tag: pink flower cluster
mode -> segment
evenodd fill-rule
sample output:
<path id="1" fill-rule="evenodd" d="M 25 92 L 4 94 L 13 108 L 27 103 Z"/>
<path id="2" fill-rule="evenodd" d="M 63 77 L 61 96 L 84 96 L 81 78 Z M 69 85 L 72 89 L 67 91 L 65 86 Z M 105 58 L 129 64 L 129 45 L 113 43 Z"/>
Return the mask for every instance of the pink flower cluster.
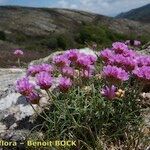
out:
<path id="1" fill-rule="evenodd" d="M 28 67 L 27 72 L 27 77 L 24 78 L 17 81 L 16 88 L 17 91 L 28 98 L 29 99 L 31 103 L 35 103 L 39 101 L 40 97 L 35 87 L 37 85 L 41 90 L 45 90 L 48 91 L 52 86 L 54 82 L 52 82 L 58 78 L 58 87 L 61 92 L 66 93 L 72 87 L 74 79 L 75 79 L 77 72 L 78 71 L 81 78 L 88 79 L 93 76 L 94 69 L 95 69 L 94 65 L 96 61 L 95 57 L 91 55 L 87 55 L 83 53 L 80 53 L 77 49 L 73 49 L 65 52 L 64 54 L 56 56 L 53 59 L 52 64 L 48 64 L 34 65 Z M 35 85 L 29 82 L 30 77 L 35 77 Z M 57 77 L 60 73 L 61 77 Z"/>
<path id="2" fill-rule="evenodd" d="M 102 75 L 106 80 L 107 81 L 112 84 L 115 84 L 119 82 L 127 81 L 130 77 L 131 76 L 133 76 L 138 79 L 142 82 L 145 81 L 144 83 L 150 83 L 150 56 L 137 54 L 134 50 L 129 49 L 127 45 L 126 44 L 130 45 L 130 41 L 126 41 L 125 43 L 120 42 L 116 42 L 112 44 L 112 48 L 108 49 L 108 48 L 100 52 L 99 56 L 102 61 L 104 64 Z M 108 87 L 106 86 L 102 91 L 102 95 L 110 99 L 112 99 L 113 92 L 115 88 L 112 86 L 113 87 Z M 140 41 L 136 41 L 136 40 L 132 42 L 134 42 L 134 46 L 138 46 L 142 43 Z"/>
<path id="3" fill-rule="evenodd" d="M 62 74 L 64 77 L 64 75 L 70 78 L 76 77 L 75 76 L 75 70 L 78 70 L 80 73 L 81 77 L 85 78 L 89 78 L 91 77 L 93 73 L 95 68 L 94 66 L 97 59 L 97 58 L 92 55 L 89 55 L 84 53 L 78 52 L 80 51 L 76 49 L 72 49 L 65 52 L 65 53 L 61 55 L 55 56 L 53 60 L 53 64 L 58 67 Z"/>

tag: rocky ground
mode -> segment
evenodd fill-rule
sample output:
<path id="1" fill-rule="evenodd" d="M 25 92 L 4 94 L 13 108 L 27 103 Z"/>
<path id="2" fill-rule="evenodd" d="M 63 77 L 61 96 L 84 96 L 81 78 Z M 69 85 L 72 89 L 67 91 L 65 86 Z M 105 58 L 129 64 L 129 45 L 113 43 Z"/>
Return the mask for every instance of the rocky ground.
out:
<path id="1" fill-rule="evenodd" d="M 18 130 L 15 131 L 14 129 L 18 126 L 19 122 L 26 118 L 26 117 L 30 116 L 34 114 L 34 112 L 30 105 L 28 105 L 24 97 L 23 97 L 19 94 L 15 92 L 15 88 L 14 85 L 16 80 L 25 75 L 25 69 L 0 69 L 0 137 L 4 139 L 9 139 L 16 138 L 20 139 L 19 135 L 17 135 Z M 24 125 L 26 126 L 27 124 L 25 123 Z M 18 132 L 22 132 L 21 130 Z M 22 136 L 21 134 L 20 136 Z"/>

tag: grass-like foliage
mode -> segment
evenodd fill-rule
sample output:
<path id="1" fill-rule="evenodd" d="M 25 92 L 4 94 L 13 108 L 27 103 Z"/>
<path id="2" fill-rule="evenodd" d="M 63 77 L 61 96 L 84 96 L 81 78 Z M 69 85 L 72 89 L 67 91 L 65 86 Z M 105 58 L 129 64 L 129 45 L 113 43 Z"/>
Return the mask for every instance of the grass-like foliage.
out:
<path id="1" fill-rule="evenodd" d="M 40 99 L 42 96 L 41 91 L 45 90 L 49 98 L 48 109 L 45 110 L 40 114 L 35 110 L 42 118 L 44 127 L 45 139 L 54 140 L 77 140 L 77 147 L 71 147 L 70 149 L 92 150 L 111 149 L 113 146 L 117 149 L 126 149 L 130 150 L 144 148 L 147 146 L 145 142 L 146 138 L 143 134 L 140 128 L 143 122 L 141 107 L 137 100 L 143 88 L 150 80 L 149 76 L 150 74 L 150 60 L 149 56 L 141 55 L 132 50 L 129 50 L 128 46 L 123 43 L 118 42 L 113 43 L 112 48 L 104 50 L 97 55 L 93 54 L 86 54 L 82 53 L 77 50 L 70 50 L 61 55 L 55 56 L 51 64 L 44 64 L 33 66 L 29 66 L 26 77 L 17 81 L 16 87 L 18 92 L 27 97 L 27 100 L 31 105 L 36 104 L 40 105 Z M 36 84 L 30 82 L 30 76 L 35 77 Z M 133 42 L 137 45 L 141 44 L 136 41 Z M 59 148 L 63 150 L 63 147 Z"/>

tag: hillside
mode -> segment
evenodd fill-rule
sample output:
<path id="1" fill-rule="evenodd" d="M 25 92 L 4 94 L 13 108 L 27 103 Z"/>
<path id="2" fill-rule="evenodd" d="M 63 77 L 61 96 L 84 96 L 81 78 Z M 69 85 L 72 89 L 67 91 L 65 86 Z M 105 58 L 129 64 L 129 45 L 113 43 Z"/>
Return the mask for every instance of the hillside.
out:
<path id="1" fill-rule="evenodd" d="M 142 22 L 146 23 L 150 23 L 150 4 L 149 4 L 147 5 L 146 5 L 142 7 L 128 11 L 129 12 L 122 13 L 115 17 L 118 18 L 124 18 L 128 19 Z"/>
<path id="2" fill-rule="evenodd" d="M 25 62 L 29 62 L 33 59 L 43 57 L 52 52 L 59 49 L 79 48 L 85 46 L 85 42 L 95 42 L 101 47 L 111 44 L 112 41 L 121 40 L 125 40 L 131 38 L 137 38 L 145 42 L 149 41 L 150 37 L 150 28 L 149 24 L 145 24 L 125 19 L 116 19 L 109 17 L 92 13 L 81 11 L 64 9 L 48 8 L 32 8 L 28 7 L 8 6 L 0 6 L 0 54 L 1 58 L 0 65 L 3 64 L 3 66 L 8 66 L 8 64 L 13 64 L 10 62 L 14 62 L 15 58 L 13 58 L 10 52 L 11 51 L 17 48 L 20 48 L 28 52 L 27 56 L 23 58 Z M 7 61 L 9 57 L 9 61 L 5 62 Z"/>

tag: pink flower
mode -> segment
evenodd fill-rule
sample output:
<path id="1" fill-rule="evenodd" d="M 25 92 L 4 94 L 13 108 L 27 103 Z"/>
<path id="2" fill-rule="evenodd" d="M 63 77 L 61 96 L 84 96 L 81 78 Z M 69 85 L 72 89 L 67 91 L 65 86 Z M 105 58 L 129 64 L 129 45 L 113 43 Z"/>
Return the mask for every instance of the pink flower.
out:
<path id="1" fill-rule="evenodd" d="M 91 65 L 95 65 L 94 64 L 97 60 L 97 58 L 95 56 L 91 55 L 87 55 L 87 58 L 91 61 Z"/>
<path id="2" fill-rule="evenodd" d="M 73 68 L 66 66 L 67 67 L 62 68 L 62 75 L 72 78 L 74 77 L 75 72 Z"/>
<path id="3" fill-rule="evenodd" d="M 27 96 L 26 97 L 28 101 L 29 99 L 30 103 L 35 104 L 39 104 L 39 102 L 40 98 L 41 98 L 37 92 L 32 92 Z"/>
<path id="4" fill-rule="evenodd" d="M 16 86 L 16 88 L 17 92 L 18 92 L 23 95 L 26 96 L 27 96 L 34 91 L 35 87 L 32 83 L 30 83 L 28 78 L 26 77 L 23 78 L 17 81 Z"/>
<path id="5" fill-rule="evenodd" d="M 107 63 L 108 62 L 110 61 L 114 54 L 113 54 L 112 50 L 111 50 L 107 48 L 108 49 L 106 49 L 102 51 L 101 51 L 99 56 L 103 61 Z"/>
<path id="6" fill-rule="evenodd" d="M 54 70 L 53 66 L 49 64 L 43 64 L 39 65 L 39 72 L 45 72 L 52 73 Z"/>
<path id="7" fill-rule="evenodd" d="M 38 65 L 31 65 L 33 66 L 29 66 L 27 72 L 27 76 L 31 75 L 32 76 L 34 77 L 36 74 L 40 72 L 40 66 Z"/>
<path id="8" fill-rule="evenodd" d="M 73 49 L 66 51 L 64 55 L 66 55 L 69 60 L 73 62 L 74 62 L 78 59 L 79 51 L 78 49 Z"/>
<path id="9" fill-rule="evenodd" d="M 49 73 L 45 72 L 40 72 L 40 73 L 36 75 L 36 79 L 37 85 L 39 85 L 41 89 L 48 90 L 52 85 L 53 79 L 50 75 Z"/>
<path id="10" fill-rule="evenodd" d="M 129 79 L 129 76 L 127 72 L 121 68 L 114 66 L 113 66 L 107 65 L 109 66 L 104 66 L 102 74 L 103 76 L 104 77 L 110 81 L 115 82 L 125 81 Z"/>
<path id="11" fill-rule="evenodd" d="M 90 56 L 83 53 L 80 53 L 78 56 L 78 58 L 76 62 L 77 66 L 83 69 L 87 69 L 92 65 L 95 60 L 91 57 Z"/>
<path id="12" fill-rule="evenodd" d="M 150 56 L 146 55 L 140 55 L 136 57 L 137 62 L 139 67 L 146 66 L 150 66 Z"/>
<path id="13" fill-rule="evenodd" d="M 130 51 L 129 49 L 125 51 L 121 54 L 125 57 L 130 57 L 134 58 L 138 55 L 135 51 L 131 50 Z"/>
<path id="14" fill-rule="evenodd" d="M 133 70 L 133 75 L 140 80 L 147 84 L 149 84 L 150 82 L 150 66 L 141 66 L 143 67 L 138 67 Z"/>
<path id="15" fill-rule="evenodd" d="M 103 96 L 109 99 L 110 100 L 114 99 L 116 95 L 115 93 L 117 88 L 113 85 L 110 87 L 107 86 L 103 88 L 100 92 L 102 95 Z"/>
<path id="16" fill-rule="evenodd" d="M 69 88 L 72 86 L 72 82 L 70 78 L 65 77 L 61 77 L 59 80 L 59 86 L 58 86 L 61 92 L 65 93 L 68 92 Z"/>
<path id="17" fill-rule="evenodd" d="M 22 50 L 15 50 L 13 54 L 18 57 L 24 56 L 22 55 L 24 54 Z"/>
<path id="18" fill-rule="evenodd" d="M 59 56 L 55 56 L 53 59 L 53 63 L 58 67 L 62 67 L 69 66 L 71 62 L 66 56 L 67 55 L 57 55 Z"/>
<path id="19" fill-rule="evenodd" d="M 136 59 L 135 59 L 132 57 L 125 57 L 121 54 L 118 54 L 113 56 L 111 62 L 112 60 L 111 64 L 115 65 L 124 69 L 127 71 L 131 71 L 137 66 L 137 62 Z"/>
<path id="20" fill-rule="evenodd" d="M 121 42 L 116 42 L 112 44 L 113 48 L 113 49 L 115 52 L 115 53 L 119 54 L 117 53 L 122 54 L 124 51 L 128 50 L 128 46 L 125 44 Z"/>

